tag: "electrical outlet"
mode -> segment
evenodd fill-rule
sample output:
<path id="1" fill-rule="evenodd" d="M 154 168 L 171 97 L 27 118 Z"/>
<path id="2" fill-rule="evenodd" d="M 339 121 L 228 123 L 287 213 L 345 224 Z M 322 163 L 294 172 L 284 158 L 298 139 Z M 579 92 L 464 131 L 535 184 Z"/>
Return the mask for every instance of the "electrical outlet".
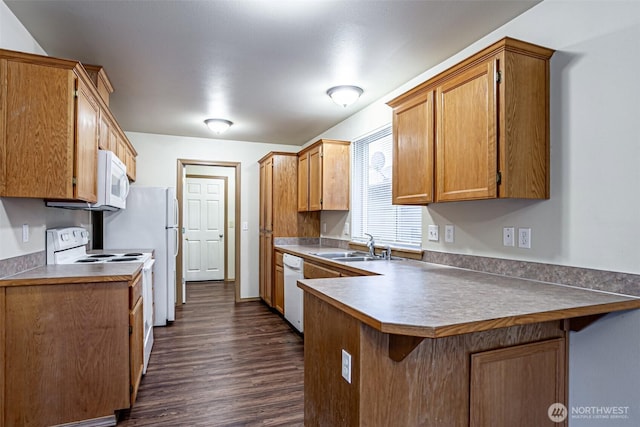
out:
<path id="1" fill-rule="evenodd" d="M 341 367 L 342 377 L 349 383 L 351 383 L 351 356 L 348 352 L 343 349 L 342 350 L 342 369 Z"/>
<path id="2" fill-rule="evenodd" d="M 322 232 L 325 233 L 327 232 L 327 226 L 326 222 L 323 222 L 322 225 Z"/>
<path id="3" fill-rule="evenodd" d="M 439 226 L 437 225 L 428 225 L 428 240 L 431 241 L 439 241 Z"/>
<path id="4" fill-rule="evenodd" d="M 503 246 L 512 247 L 516 246 L 515 245 L 515 228 L 513 227 L 504 227 L 503 230 Z"/>
<path id="5" fill-rule="evenodd" d="M 343 234 L 348 236 L 350 233 L 350 224 L 347 222 L 345 222 L 343 229 Z"/>
<path id="6" fill-rule="evenodd" d="M 449 243 L 453 243 L 454 241 L 455 226 L 448 224 L 450 225 L 445 225 L 445 242 Z"/>
<path id="7" fill-rule="evenodd" d="M 531 248 L 531 228 L 519 228 L 518 231 L 518 247 L 523 248 Z"/>

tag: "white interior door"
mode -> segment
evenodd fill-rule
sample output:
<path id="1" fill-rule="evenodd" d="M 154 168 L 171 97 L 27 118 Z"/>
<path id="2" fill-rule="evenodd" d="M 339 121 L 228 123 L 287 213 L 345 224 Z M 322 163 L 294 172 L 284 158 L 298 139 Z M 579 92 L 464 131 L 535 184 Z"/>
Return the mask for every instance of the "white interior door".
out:
<path id="1" fill-rule="evenodd" d="M 186 250 L 186 281 L 225 280 L 224 257 L 225 203 L 225 183 L 224 179 L 186 177 L 185 216 L 185 239 L 184 246 Z"/>

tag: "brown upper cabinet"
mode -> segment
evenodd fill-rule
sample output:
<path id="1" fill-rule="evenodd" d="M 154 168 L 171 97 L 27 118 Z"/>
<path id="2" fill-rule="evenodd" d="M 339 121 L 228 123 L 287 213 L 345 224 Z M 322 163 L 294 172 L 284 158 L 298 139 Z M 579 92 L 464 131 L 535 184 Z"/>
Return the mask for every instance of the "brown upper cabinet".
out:
<path id="1" fill-rule="evenodd" d="M 420 204 L 434 202 L 500 198 L 549 199 L 549 59 L 555 51 L 510 38 L 505 38 L 387 103 L 394 109 L 394 176 L 393 201 L 397 204 Z"/>
<path id="2" fill-rule="evenodd" d="M 113 135 L 122 135 L 126 142 L 130 159 L 122 159 L 132 167 L 128 172 L 135 180 L 135 158 L 137 154 L 120 129 L 88 73 L 79 62 L 0 49 L 0 196 L 96 202 L 97 196 L 97 149 L 114 149 Z M 103 128 L 109 136 L 104 141 L 102 137 Z"/>
<path id="3" fill-rule="evenodd" d="M 114 90 L 112 85 L 103 67 L 98 65 L 83 64 L 84 67 L 95 86 L 101 99 L 102 99 L 107 106 L 109 106 L 110 95 Z"/>
<path id="4" fill-rule="evenodd" d="M 298 153 L 298 211 L 349 210 L 350 186 L 350 141 L 344 141 L 321 139 Z"/>
<path id="5" fill-rule="evenodd" d="M 0 50 L 0 156 L 0 196 L 77 200 L 95 202 L 97 197 L 96 177 L 100 105 L 93 85 L 79 63 L 72 61 L 50 59 L 33 55 L 14 54 L 10 51 Z"/>

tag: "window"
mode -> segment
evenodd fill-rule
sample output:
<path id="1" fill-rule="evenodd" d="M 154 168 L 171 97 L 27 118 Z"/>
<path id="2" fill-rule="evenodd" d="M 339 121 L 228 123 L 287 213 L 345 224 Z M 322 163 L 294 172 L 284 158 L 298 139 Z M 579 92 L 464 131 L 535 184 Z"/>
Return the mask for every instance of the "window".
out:
<path id="1" fill-rule="evenodd" d="M 391 124 L 382 129 L 353 141 L 352 172 L 353 193 L 352 200 L 352 237 L 356 240 L 368 240 L 364 233 L 372 234 L 376 242 L 399 246 L 421 247 L 422 230 L 422 206 L 408 206 L 392 205 L 391 201 L 392 191 L 392 139 Z"/>

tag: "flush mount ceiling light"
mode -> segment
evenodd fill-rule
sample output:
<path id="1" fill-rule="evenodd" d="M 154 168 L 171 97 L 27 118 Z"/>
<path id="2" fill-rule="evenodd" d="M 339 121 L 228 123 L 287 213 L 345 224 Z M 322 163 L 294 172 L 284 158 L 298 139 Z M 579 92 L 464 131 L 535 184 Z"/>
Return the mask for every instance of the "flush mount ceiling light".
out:
<path id="1" fill-rule="evenodd" d="M 210 130 L 217 134 L 220 134 L 226 131 L 234 122 L 225 119 L 211 118 L 204 121 Z"/>
<path id="2" fill-rule="evenodd" d="M 351 85 L 342 85 L 333 87 L 327 90 L 327 95 L 337 104 L 346 107 L 356 101 L 363 93 L 363 89 L 359 87 Z"/>

